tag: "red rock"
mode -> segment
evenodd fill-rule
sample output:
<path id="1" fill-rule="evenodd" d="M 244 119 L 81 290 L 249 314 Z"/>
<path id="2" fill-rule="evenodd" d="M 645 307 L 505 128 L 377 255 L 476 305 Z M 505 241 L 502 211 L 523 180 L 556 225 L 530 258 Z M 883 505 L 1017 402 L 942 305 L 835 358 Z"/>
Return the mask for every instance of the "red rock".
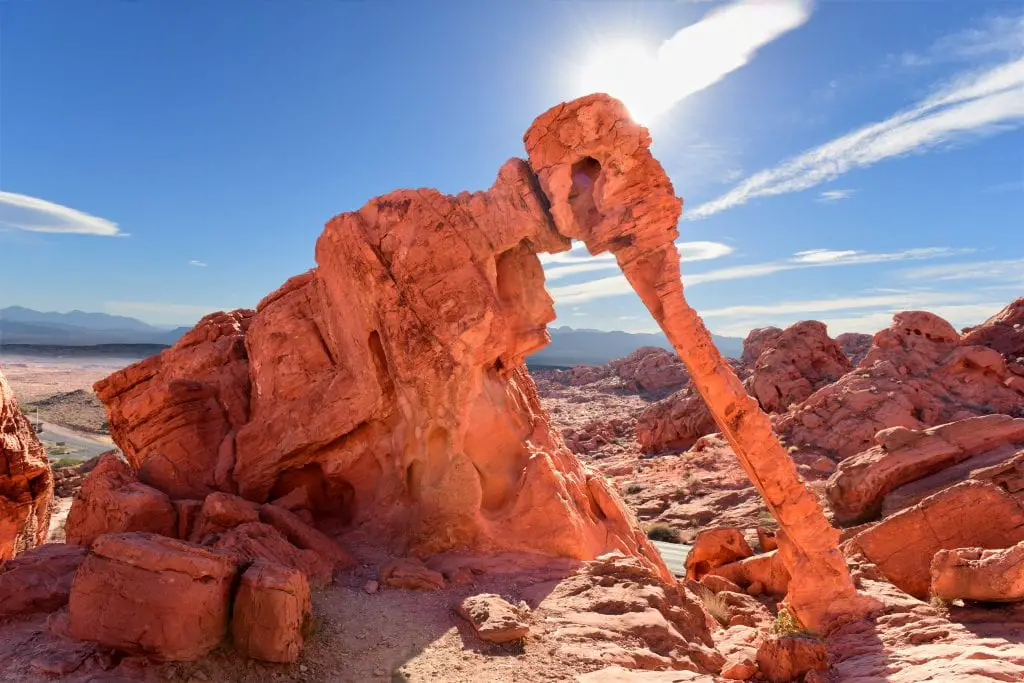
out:
<path id="1" fill-rule="evenodd" d="M 86 555 L 86 549 L 77 546 L 60 544 L 46 544 L 24 552 L 0 565 L 0 619 L 32 612 L 50 612 L 66 604 L 73 576 Z"/>
<path id="2" fill-rule="evenodd" d="M 354 563 L 352 556 L 333 539 L 304 522 L 295 514 L 285 509 L 272 504 L 265 504 L 260 509 L 259 517 L 263 522 L 272 526 L 282 533 L 292 544 L 300 548 L 312 551 L 329 562 L 336 569 L 346 567 Z"/>
<path id="3" fill-rule="evenodd" d="M 738 529 L 727 527 L 714 529 L 709 529 L 698 534 L 688 555 L 685 562 L 687 578 L 699 580 L 714 568 L 750 557 L 754 553 L 741 533 Z"/>
<path id="4" fill-rule="evenodd" d="M 304 573 L 277 565 L 256 563 L 243 573 L 235 599 L 231 627 L 235 647 L 246 656 L 266 661 L 282 663 L 294 662 L 298 657 L 304 644 L 303 631 L 311 616 L 311 601 L 309 587 Z"/>
<path id="5" fill-rule="evenodd" d="M 689 375 L 685 367 L 674 353 L 657 347 L 642 347 L 623 358 L 614 360 L 609 363 L 609 367 L 632 389 L 654 395 L 666 395 L 681 388 L 689 383 Z"/>
<path id="6" fill-rule="evenodd" d="M 227 633 L 232 585 L 237 571 L 235 561 L 229 554 L 154 534 L 128 533 L 107 535 L 99 537 L 73 579 L 69 600 L 70 635 L 129 652 L 138 652 L 163 661 L 185 661 L 197 659 L 218 645 Z"/>
<path id="7" fill-rule="evenodd" d="M 990 602 L 1017 601 L 1024 600 L 1024 541 L 1008 548 L 995 550 L 979 548 L 963 548 L 937 551 L 931 562 L 931 594 L 945 600 L 961 599 Z"/>
<path id="8" fill-rule="evenodd" d="M 771 551 L 777 549 L 778 543 L 774 532 L 759 526 L 756 528 L 759 547 L 762 553 Z"/>
<path id="9" fill-rule="evenodd" d="M 458 608 L 459 614 L 471 624 L 479 637 L 485 641 L 495 643 L 505 643 L 522 639 L 529 633 L 528 619 L 529 609 L 524 602 L 517 606 L 511 604 L 496 594 L 480 594 L 463 599 Z"/>
<path id="10" fill-rule="evenodd" d="M 783 330 L 777 327 L 766 327 L 751 330 L 748 334 L 743 343 L 743 349 L 741 359 L 742 363 L 752 367 L 758 360 L 762 352 L 766 346 L 770 346 L 778 337 L 782 335 Z"/>
<path id="11" fill-rule="evenodd" d="M 693 445 L 700 437 L 716 432 L 718 427 L 706 404 L 694 388 L 687 387 L 660 401 L 653 403 L 637 416 L 636 435 L 641 448 L 645 452 L 658 452 L 670 449 L 686 449 Z"/>
<path id="12" fill-rule="evenodd" d="M 204 500 L 189 540 L 196 543 L 202 543 L 209 535 L 221 533 L 240 525 L 260 521 L 260 506 L 237 496 L 220 492 L 216 492 L 207 496 Z"/>
<path id="13" fill-rule="evenodd" d="M 766 639 L 759 648 L 757 656 L 757 663 L 762 676 L 773 683 L 784 683 L 798 679 L 810 670 L 824 670 L 829 668 L 826 646 L 823 640 L 802 636 L 784 636 L 775 638 Z"/>
<path id="14" fill-rule="evenodd" d="M 49 506 L 53 496 L 53 478 L 46 451 L 37 438 L 28 420 L 21 411 L 6 379 L 0 371 L 0 563 L 45 541 L 48 531 L 50 515 Z"/>
<path id="15" fill-rule="evenodd" d="M 1007 360 L 1024 358 L 1024 296 L 1012 302 L 1001 311 L 979 326 L 966 329 L 961 339 L 961 345 L 971 345 L 984 346 L 995 350 L 1004 356 Z"/>
<path id="16" fill-rule="evenodd" d="M 306 576 L 310 584 L 316 586 L 325 586 L 332 582 L 334 568 L 330 560 L 313 551 L 296 548 L 276 529 L 269 525 L 257 522 L 243 524 L 218 535 L 211 545 L 217 549 L 232 554 L 239 564 L 257 563 L 274 564 L 300 571 Z"/>
<path id="17" fill-rule="evenodd" d="M 873 447 L 876 433 L 887 428 L 900 427 L 917 430 L 970 417 L 993 413 L 1024 416 L 1024 387 L 1016 388 L 1007 383 L 1011 375 L 1004 358 L 997 351 L 981 346 L 962 346 L 955 330 L 939 317 L 923 312 L 906 312 L 895 315 L 892 326 L 875 334 L 873 347 L 858 368 L 817 392 L 776 422 L 776 427 L 791 444 L 828 451 L 844 459 Z"/>
<path id="18" fill-rule="evenodd" d="M 995 549 L 1008 547 L 1024 540 L 1024 509 L 1006 493 L 990 483 L 967 481 L 927 498 L 912 508 L 902 511 L 863 531 L 853 538 L 851 543 L 862 551 L 895 586 L 920 599 L 928 598 L 931 580 L 930 567 L 933 557 L 941 550 L 974 547 Z"/>
<path id="19" fill-rule="evenodd" d="M 734 583 L 724 577 L 713 574 L 706 574 L 699 579 L 699 583 L 713 593 L 718 593 L 722 591 L 727 591 L 735 593 L 739 593 L 743 590 Z"/>
<path id="20" fill-rule="evenodd" d="M 104 454 L 92 472 L 88 475 L 73 502 L 66 521 L 66 538 L 68 543 L 86 546 L 91 545 L 96 538 L 104 534 L 137 531 L 145 531 L 172 537 L 177 536 L 178 524 L 176 510 L 169 497 L 159 490 L 138 482 L 130 466 L 114 454 Z"/>
<path id="21" fill-rule="evenodd" d="M 873 339 L 871 335 L 859 333 L 844 333 L 837 336 L 835 340 L 850 361 L 853 367 L 858 367 L 863 359 L 866 357 L 873 343 Z"/>
<path id="22" fill-rule="evenodd" d="M 764 591 L 776 597 L 781 598 L 787 594 L 790 581 L 789 571 L 783 562 L 778 550 L 774 550 L 767 553 L 760 554 L 735 562 L 719 566 L 711 570 L 712 574 L 729 580 L 744 590 L 755 584 L 760 584 Z"/>
<path id="23" fill-rule="evenodd" d="M 845 524 L 861 522 L 878 515 L 885 495 L 898 487 L 949 467 L 984 452 L 1009 443 L 1024 443 L 1024 418 L 1013 419 L 1006 415 L 986 415 L 918 431 L 900 427 L 880 431 L 876 436 L 879 445 L 841 462 L 836 472 L 829 480 L 826 491 L 837 520 Z"/>
<path id="24" fill-rule="evenodd" d="M 178 523 L 177 528 L 177 538 L 184 540 L 188 540 L 191 536 L 195 528 L 196 522 L 203 505 L 203 501 L 187 499 L 173 501 Z"/>
<path id="25" fill-rule="evenodd" d="M 439 590 L 445 587 L 445 580 L 442 573 L 429 569 L 422 561 L 414 557 L 395 559 L 381 569 L 380 580 L 381 584 L 393 587 L 420 590 Z"/>
<path id="26" fill-rule="evenodd" d="M 168 350 L 126 368 L 95 384 L 94 390 L 107 409 L 111 435 L 144 483 L 156 487 L 173 497 L 202 499 L 206 494 L 218 490 L 233 492 L 234 436 L 237 429 L 247 421 L 249 410 L 249 378 L 244 339 L 253 311 L 240 310 L 229 313 L 215 313 L 204 318 Z"/>
<path id="27" fill-rule="evenodd" d="M 782 412 L 794 404 L 804 401 L 816 390 L 835 381 L 852 369 L 850 362 L 838 344 L 828 336 L 826 325 L 816 321 L 805 321 L 793 325 L 764 344 L 750 376 L 745 383 L 748 392 L 757 399 L 763 409 L 769 412 Z"/>

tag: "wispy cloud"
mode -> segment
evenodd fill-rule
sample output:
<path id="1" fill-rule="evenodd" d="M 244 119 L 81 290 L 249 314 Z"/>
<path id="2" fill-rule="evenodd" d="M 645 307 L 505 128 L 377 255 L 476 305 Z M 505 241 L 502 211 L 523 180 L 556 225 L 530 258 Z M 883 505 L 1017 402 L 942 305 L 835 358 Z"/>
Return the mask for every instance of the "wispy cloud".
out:
<path id="1" fill-rule="evenodd" d="M 992 15 L 981 18 L 973 25 L 936 40 L 925 52 L 905 52 L 899 56 L 900 65 L 907 67 L 918 67 L 941 63 L 960 61 L 971 61 L 1009 54 L 1014 55 L 1024 54 L 1024 13 L 1018 15 L 1008 16 L 998 16 Z"/>
<path id="2" fill-rule="evenodd" d="M 205 268 L 209 265 L 207 263 L 199 260 L 189 260 L 188 265 L 195 267 Z"/>
<path id="3" fill-rule="evenodd" d="M 684 27 L 660 45 L 654 53 L 637 44 L 599 44 L 586 62 L 577 85 L 580 93 L 605 92 L 622 99 L 634 117 L 643 122 L 669 110 L 679 101 L 714 84 L 730 73 L 749 63 L 759 49 L 788 32 L 804 24 L 811 16 L 812 0 L 740 0 L 712 10 L 697 23 Z"/>
<path id="4" fill-rule="evenodd" d="M 557 280 L 581 273 L 612 270 L 619 269 L 613 254 L 607 252 L 591 257 L 583 246 L 578 246 L 569 251 L 555 254 L 541 254 L 540 259 L 545 268 L 546 280 Z M 729 255 L 734 251 L 733 247 L 724 243 L 708 241 L 677 242 L 681 262 L 694 262 L 715 259 Z"/>
<path id="5" fill-rule="evenodd" d="M 753 199 L 806 190 L 837 178 L 855 169 L 867 168 L 884 160 L 927 151 L 1014 129 L 1024 123 L 1024 58 L 1017 58 L 979 72 L 962 73 L 951 82 L 914 106 L 883 121 L 866 126 L 803 153 L 775 167 L 757 173 L 721 196 L 697 207 L 683 216 L 688 219 L 699 219 L 747 203 Z"/>
<path id="6" fill-rule="evenodd" d="M 856 190 L 852 189 L 837 189 L 835 190 L 822 191 L 819 195 L 819 201 L 826 202 L 831 202 L 843 200 L 851 198 L 855 194 Z"/>
<path id="7" fill-rule="evenodd" d="M 705 318 L 734 318 L 758 316 L 788 316 L 839 311 L 884 308 L 888 310 L 904 310 L 917 309 L 937 305 L 946 305 L 959 301 L 968 301 L 974 298 L 971 294 L 933 291 L 907 291 L 899 293 L 872 294 L 808 300 L 784 301 L 761 305 L 742 305 L 702 310 L 700 315 Z"/>
<path id="8" fill-rule="evenodd" d="M 82 234 L 104 236 L 126 236 L 114 222 L 68 207 L 35 197 L 9 192 L 0 191 L 0 227 L 31 232 L 48 233 Z"/>
<path id="9" fill-rule="evenodd" d="M 908 249 L 897 252 L 865 252 L 853 250 L 827 250 L 821 249 L 798 252 L 788 259 L 729 267 L 698 273 L 683 273 L 684 284 L 689 287 L 705 283 L 762 277 L 782 272 L 812 268 L 859 265 L 935 259 L 969 253 L 973 250 L 942 247 Z M 550 293 L 557 304 L 577 303 L 627 294 L 633 290 L 622 274 L 585 282 L 551 288 Z"/>
<path id="10" fill-rule="evenodd" d="M 973 280 L 984 280 L 1018 282 L 1024 283 L 1024 259 L 1005 259 L 929 266 L 908 269 L 903 273 L 907 279 L 917 280 L 950 281 Z"/>

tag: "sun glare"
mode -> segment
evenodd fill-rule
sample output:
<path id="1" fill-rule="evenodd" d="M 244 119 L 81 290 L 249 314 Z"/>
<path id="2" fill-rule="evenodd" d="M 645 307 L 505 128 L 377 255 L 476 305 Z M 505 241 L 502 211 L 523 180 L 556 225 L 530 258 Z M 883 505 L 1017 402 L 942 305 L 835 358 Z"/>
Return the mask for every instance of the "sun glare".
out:
<path id="1" fill-rule="evenodd" d="M 645 125 L 672 105 L 671 99 L 665 98 L 659 85 L 660 77 L 660 66 L 655 50 L 636 42 L 624 42 L 594 51 L 585 62 L 580 75 L 579 92 L 604 92 L 624 102 L 634 120 Z"/>

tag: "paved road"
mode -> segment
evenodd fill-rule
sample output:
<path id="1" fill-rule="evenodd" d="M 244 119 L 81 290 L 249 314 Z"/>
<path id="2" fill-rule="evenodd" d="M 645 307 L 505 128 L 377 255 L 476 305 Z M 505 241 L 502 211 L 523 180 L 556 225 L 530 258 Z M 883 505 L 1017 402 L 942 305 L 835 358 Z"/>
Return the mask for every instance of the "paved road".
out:
<path id="1" fill-rule="evenodd" d="M 685 576 L 685 560 L 692 546 L 684 544 L 680 544 L 656 541 L 651 541 L 657 550 L 658 550 L 669 569 L 677 576 Z"/>
<path id="2" fill-rule="evenodd" d="M 50 423 L 44 422 L 44 430 L 39 436 L 40 440 L 48 444 L 52 444 L 56 442 L 64 442 L 72 452 L 65 455 L 51 456 L 51 460 L 66 458 L 80 460 L 87 460 L 109 450 L 117 448 L 112 443 L 104 441 L 98 438 L 89 436 L 73 430 Z"/>

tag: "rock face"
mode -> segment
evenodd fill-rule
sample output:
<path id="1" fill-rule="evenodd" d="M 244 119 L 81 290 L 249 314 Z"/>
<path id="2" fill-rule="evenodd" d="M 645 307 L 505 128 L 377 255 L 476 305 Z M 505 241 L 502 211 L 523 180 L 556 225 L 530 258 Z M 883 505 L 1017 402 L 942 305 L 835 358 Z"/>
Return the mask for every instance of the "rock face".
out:
<path id="1" fill-rule="evenodd" d="M 995 350 L 1008 359 L 1017 361 L 1019 363 L 1024 362 L 1024 296 L 1011 302 L 1008 306 L 981 325 L 973 328 L 966 329 L 962 339 L 962 344 L 984 346 Z"/>
<path id="2" fill-rule="evenodd" d="M 72 504 L 66 523 L 66 538 L 68 543 L 86 546 L 91 545 L 96 538 L 104 534 L 137 531 L 146 531 L 173 537 L 177 530 L 177 513 L 169 497 L 160 490 L 139 482 L 130 466 L 113 453 L 102 455 L 99 462 L 83 483 Z"/>
<path id="3" fill-rule="evenodd" d="M 843 461 L 829 480 L 826 491 L 837 520 L 842 523 L 858 523 L 878 514 L 885 495 L 896 488 L 998 447 L 1016 443 L 1024 445 L 1024 418 L 1015 419 L 1005 415 L 987 415 L 922 430 L 894 427 L 880 431 L 876 436 L 877 446 Z"/>
<path id="4" fill-rule="evenodd" d="M 665 395 L 681 388 L 689 382 L 689 374 L 685 367 L 674 353 L 657 347 L 641 347 L 624 358 L 611 361 L 609 365 L 626 385 L 637 391 L 653 395 Z"/>
<path id="5" fill-rule="evenodd" d="M 358 526 L 422 554 L 456 548 L 533 550 L 585 559 L 614 548 L 643 558 L 668 577 L 667 570 L 604 479 L 584 469 L 551 428 L 522 359 L 549 341 L 546 325 L 555 316 L 536 251 L 565 251 L 570 243 L 555 230 L 528 164 L 514 159 L 505 164 L 490 191 L 447 196 L 428 190 L 394 192 L 331 220 L 316 245 L 317 269 L 291 279 L 252 310 L 210 315 L 175 346 L 96 385 L 110 414 L 112 435 L 138 469 L 140 480 L 179 498 L 201 499 L 211 492 L 235 493 L 255 503 L 289 497 L 302 487 L 318 526 L 338 531 Z M 647 370 L 636 369 L 636 381 L 646 383 L 665 371 L 665 358 Z"/>
<path id="6" fill-rule="evenodd" d="M 927 599 L 931 582 L 931 560 L 939 551 L 973 547 L 999 549 L 1024 541 L 1024 508 L 1004 491 L 992 483 L 967 481 L 925 499 L 912 508 L 902 511 L 859 533 L 851 541 L 895 586 L 920 599 Z"/>
<path id="7" fill-rule="evenodd" d="M 849 360 L 853 367 L 859 366 L 861 362 L 867 355 L 873 343 L 873 339 L 871 335 L 860 333 L 844 333 L 837 336 L 835 340 Z"/>
<path id="8" fill-rule="evenodd" d="M 780 526 L 780 550 L 792 575 L 788 600 L 799 618 L 811 629 L 823 628 L 840 615 L 863 614 L 871 603 L 857 595 L 838 546 L 838 533 L 828 523 L 815 496 L 798 477 L 794 464 L 775 436 L 769 418 L 746 393 L 742 383 L 716 349 L 705 326 L 684 298 L 675 238 L 682 205 L 660 165 L 648 152 L 650 141 L 647 130 L 631 122 L 621 104 L 596 94 L 554 108 L 537 118 L 524 137 L 531 165 L 551 206 L 550 211 L 559 235 L 583 241 L 592 255 L 611 250 L 630 284 L 653 315 L 691 374 L 692 381 Z"/>
<path id="9" fill-rule="evenodd" d="M 45 541 L 47 535 L 50 515 L 49 506 L 53 496 L 53 483 L 51 470 L 45 450 L 37 438 L 27 418 L 23 415 L 4 375 L 0 371 L 0 563 Z"/>
<path id="10" fill-rule="evenodd" d="M 819 388 L 835 381 L 852 369 L 852 365 L 837 342 L 831 339 L 824 324 L 816 321 L 804 321 L 794 325 L 772 338 L 765 339 L 751 375 L 745 382 L 748 392 L 757 399 L 763 410 L 770 412 L 781 412 L 793 405 L 803 401 Z"/>
<path id="11" fill-rule="evenodd" d="M 77 546 L 61 544 L 44 544 L 20 554 L 0 567 L 0 618 L 15 616 L 37 611 L 52 611 L 66 604 L 73 576 L 86 555 L 86 550 Z"/>
<path id="12" fill-rule="evenodd" d="M 685 564 L 687 579 L 699 580 L 714 568 L 750 557 L 754 553 L 740 531 L 734 528 L 725 527 L 716 529 L 709 529 L 698 534 L 690 551 L 687 555 Z"/>
<path id="13" fill-rule="evenodd" d="M 717 426 L 705 402 L 695 388 L 687 387 L 658 402 L 652 404 L 638 416 L 635 429 L 638 442 L 644 452 L 657 452 L 672 448 L 677 449 L 685 449 L 691 446 L 701 437 L 717 431 Z"/>
<path id="14" fill-rule="evenodd" d="M 127 533 L 105 535 L 96 540 L 90 553 L 76 574 L 71 587 L 69 603 L 69 628 L 72 636 L 130 652 L 139 652 L 160 660 L 193 660 L 213 649 L 227 634 L 232 586 L 238 570 L 232 555 L 152 534 Z"/>
<path id="15" fill-rule="evenodd" d="M 777 327 L 766 327 L 752 330 L 749 332 L 743 343 L 743 349 L 741 360 L 744 365 L 753 366 L 757 361 L 765 347 L 773 342 L 782 334 L 783 330 Z"/>
<path id="16" fill-rule="evenodd" d="M 258 563 L 252 565 L 243 573 L 234 603 L 232 618 L 232 634 L 235 647 L 248 656 L 266 661 L 283 663 L 294 662 L 300 654 L 304 641 L 303 630 L 311 616 L 311 601 L 309 587 L 306 578 L 301 572 L 276 565 Z"/>
<path id="17" fill-rule="evenodd" d="M 981 548 L 964 548 L 938 551 L 931 562 L 931 593 L 944 600 L 963 599 L 988 602 L 1019 601 L 1024 600 L 1024 541 L 1010 548 L 995 550 L 988 550 Z"/>
<path id="18" fill-rule="evenodd" d="M 903 427 L 918 430 L 944 423 L 992 413 L 1024 417 L 1024 385 L 1016 382 L 1017 376 L 1011 372 L 1004 357 L 994 349 L 966 343 L 947 322 L 932 314 L 912 311 L 896 314 L 892 326 L 875 334 L 872 348 L 857 369 L 822 389 L 777 421 L 776 426 L 790 443 L 831 452 L 840 457 L 847 457 L 871 448 L 876 432 L 892 427 Z"/>

